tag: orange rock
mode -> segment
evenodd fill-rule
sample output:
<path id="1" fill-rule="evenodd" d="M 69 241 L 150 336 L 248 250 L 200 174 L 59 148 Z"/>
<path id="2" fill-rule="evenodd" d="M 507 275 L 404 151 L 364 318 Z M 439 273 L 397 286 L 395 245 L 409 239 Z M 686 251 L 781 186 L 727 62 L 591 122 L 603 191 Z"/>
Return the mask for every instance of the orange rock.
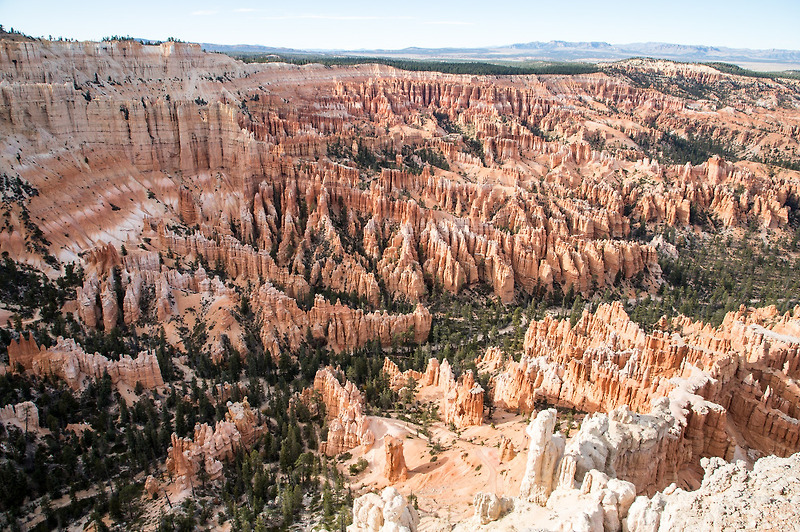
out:
<path id="1" fill-rule="evenodd" d="M 224 421 L 218 421 L 213 429 L 205 423 L 196 425 L 193 438 L 180 438 L 174 432 L 171 437 L 171 443 L 166 461 L 167 472 L 183 487 L 195 485 L 200 479 L 203 468 L 206 479 L 216 480 L 222 477 L 222 462 L 233 458 L 237 448 L 242 447 L 247 450 L 261 431 L 256 422 L 256 416 L 246 399 L 240 403 L 228 403 L 228 410 Z"/>
<path id="2" fill-rule="evenodd" d="M 107 372 L 114 385 L 122 383 L 133 389 L 140 382 L 146 390 L 164 385 L 157 359 L 154 353 L 142 352 L 134 359 L 126 355 L 113 362 L 98 354 L 88 354 L 72 339 L 66 339 L 59 337 L 55 346 L 49 349 L 39 349 L 31 338 L 21 339 L 11 351 L 14 355 L 12 367 L 18 362 L 25 368 L 22 361 L 29 362 L 29 371 L 40 377 L 54 375 L 66 381 L 69 386 L 76 390 L 82 389 L 85 379 L 100 379 Z M 38 354 L 30 355 L 38 350 Z"/>
<path id="3" fill-rule="evenodd" d="M 361 445 L 365 450 L 371 447 L 375 439 L 374 435 L 368 428 L 368 421 L 363 413 L 364 403 L 362 393 L 348 380 L 343 387 L 330 368 L 319 369 L 316 375 L 313 387 L 320 395 L 325 406 L 328 423 L 328 439 L 320 445 L 321 451 L 329 456 L 340 454 Z"/>
<path id="4" fill-rule="evenodd" d="M 386 435 L 383 440 L 385 451 L 385 464 L 384 475 L 391 484 L 400 481 L 405 481 L 408 477 L 408 472 L 403 453 L 403 440 Z"/>
<path id="5" fill-rule="evenodd" d="M 500 447 L 500 462 L 508 462 L 514 458 L 517 454 L 517 451 L 514 446 L 510 439 L 506 438 L 505 436 L 501 436 Z"/>
<path id="6" fill-rule="evenodd" d="M 460 428 L 476 425 L 481 425 L 483 421 L 484 391 L 482 387 L 476 383 L 472 371 L 468 370 L 455 382 L 449 365 L 445 359 L 440 369 L 439 388 L 443 390 L 442 411 L 442 420 L 448 424 L 452 423 L 455 427 Z"/>

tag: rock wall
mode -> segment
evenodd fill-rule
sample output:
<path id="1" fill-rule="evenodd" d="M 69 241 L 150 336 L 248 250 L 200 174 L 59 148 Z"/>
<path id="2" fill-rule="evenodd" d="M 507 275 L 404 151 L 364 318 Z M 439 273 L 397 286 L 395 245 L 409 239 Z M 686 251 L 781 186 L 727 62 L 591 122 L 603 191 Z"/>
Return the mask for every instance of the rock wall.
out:
<path id="1" fill-rule="evenodd" d="M 740 310 L 729 314 L 717 328 L 682 318 L 659 324 L 663 329 L 646 334 L 630 320 L 619 303 L 600 306 L 595 313 L 585 312 L 573 328 L 568 321 L 548 318 L 530 324 L 525 339 L 524 354 L 519 362 L 511 360 L 491 381 L 491 398 L 496 406 L 513 411 L 532 412 L 538 403 L 548 403 L 590 412 L 609 412 L 625 404 L 636 412 L 649 413 L 658 397 L 668 397 L 687 412 L 675 414 L 685 425 L 684 437 L 691 439 L 695 456 L 729 456 L 736 444 L 750 446 L 763 452 L 787 455 L 800 449 L 797 418 L 800 413 L 792 406 L 800 396 L 792 383 L 799 373 L 798 362 L 800 309 L 781 316 L 773 308 Z M 729 419 L 738 430 L 725 429 Z"/>
<path id="2" fill-rule="evenodd" d="M 153 389 L 164 384 L 157 358 L 154 353 L 142 352 L 134 359 L 124 354 L 119 360 L 112 361 L 97 353 L 88 355 L 73 339 L 58 338 L 56 345 L 48 349 L 39 348 L 31 337 L 12 342 L 9 354 L 13 369 L 17 363 L 34 375 L 44 377 L 52 375 L 63 380 L 74 390 L 82 389 L 87 379 L 100 379 L 107 372 L 114 385 L 124 384 L 132 389 L 140 382 L 145 389 Z"/>
<path id="3" fill-rule="evenodd" d="M 700 489 L 687 492 L 672 485 L 650 499 L 642 496 L 636 498 L 631 507 L 626 522 L 626 529 L 630 532 L 653 532 L 671 530 L 703 529 L 712 530 L 779 530 L 787 527 L 792 528 L 797 509 L 797 502 L 800 497 L 800 453 L 784 458 L 772 456 L 760 458 L 750 471 L 743 462 L 727 463 L 718 458 L 704 459 L 703 464 L 705 474 Z"/>
<path id="4" fill-rule="evenodd" d="M 385 347 L 390 346 L 394 338 L 407 338 L 418 343 L 427 339 L 431 325 L 432 317 L 426 308 L 419 304 L 412 314 L 391 315 L 385 312 L 374 312 L 366 313 L 360 309 L 354 309 L 340 303 L 332 304 L 319 295 L 314 298 L 314 306 L 307 312 L 299 308 L 296 301 L 269 284 L 264 284 L 254 296 L 252 303 L 258 314 L 261 324 L 261 340 L 276 359 L 283 344 L 292 351 L 297 350 L 309 333 L 314 339 L 324 340 L 328 347 L 337 352 L 358 348 L 370 341 L 377 340 Z"/>
<path id="5" fill-rule="evenodd" d="M 26 401 L 12 405 L 8 405 L 0 408 L 0 424 L 15 426 L 20 429 L 27 432 L 37 432 L 39 429 L 39 414 L 38 409 L 34 403 L 30 401 Z"/>
<path id="6" fill-rule="evenodd" d="M 361 393 L 354 384 L 348 381 L 342 386 L 331 368 L 319 369 L 315 377 L 313 387 L 320 395 L 325 407 L 326 416 L 328 421 L 328 430 L 327 441 L 321 442 L 320 451 L 329 456 L 333 456 L 343 453 L 360 445 L 366 450 L 370 448 L 375 441 L 375 437 L 368 427 L 368 421 L 364 413 L 364 401 Z"/>
<path id="7" fill-rule="evenodd" d="M 193 438 L 182 438 L 173 433 L 171 437 L 171 443 L 166 461 L 166 467 L 169 474 L 183 488 L 194 486 L 205 479 L 212 481 L 222 478 L 223 461 L 232 459 L 237 448 L 242 447 L 247 450 L 254 442 L 261 430 L 257 423 L 256 414 L 245 399 L 242 403 L 228 403 L 224 422 L 219 420 L 213 428 L 206 423 L 195 425 Z"/>

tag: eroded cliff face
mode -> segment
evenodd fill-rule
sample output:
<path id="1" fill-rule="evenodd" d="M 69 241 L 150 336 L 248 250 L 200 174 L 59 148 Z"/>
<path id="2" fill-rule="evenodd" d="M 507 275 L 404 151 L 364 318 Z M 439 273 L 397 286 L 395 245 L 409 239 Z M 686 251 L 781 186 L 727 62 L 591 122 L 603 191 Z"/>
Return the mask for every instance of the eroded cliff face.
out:
<path id="1" fill-rule="evenodd" d="M 800 453 L 784 458 L 772 456 L 760 458 L 750 470 L 742 462 L 726 463 L 718 458 L 705 459 L 703 463 L 705 472 L 701 486 L 697 490 L 688 492 L 671 486 L 652 498 L 638 497 L 631 506 L 627 521 L 627 529 L 631 532 L 643 532 L 656 530 L 674 530 L 698 527 L 713 529 L 758 529 L 767 530 L 793 526 L 791 522 L 796 515 L 796 503 L 799 496 L 797 473 L 800 469 Z"/>
<path id="2" fill-rule="evenodd" d="M 456 379 L 452 368 L 446 358 L 440 365 L 439 360 L 431 357 L 424 373 L 413 370 L 407 370 L 401 373 L 397 365 L 387 357 L 384 361 L 383 372 L 387 377 L 392 388 L 398 391 L 412 383 L 423 388 L 431 387 L 440 405 L 439 411 L 442 420 L 447 424 L 460 429 L 471 426 L 482 425 L 484 416 L 484 390 L 476 381 L 473 373 L 470 369 Z"/>
<path id="3" fill-rule="evenodd" d="M 753 162 L 729 162 L 715 155 L 698 164 L 668 164 L 649 159 L 644 152 L 696 135 L 711 144 L 738 145 L 748 154 L 797 153 L 800 118 L 787 102 L 796 102 L 796 90 L 782 82 L 729 76 L 707 67 L 635 60 L 618 66 L 623 75 L 484 77 L 401 71 L 381 66 L 337 67 L 242 64 L 187 44 L 0 42 L 0 164 L 5 222 L 0 232 L 0 251 L 55 275 L 58 261 L 79 263 L 85 276 L 68 308 L 85 327 L 107 332 L 121 326 L 152 333 L 163 327 L 169 344 L 186 351 L 184 328 L 209 326 L 200 352 L 223 364 L 230 348 L 274 357 L 319 348 L 338 354 L 376 342 L 398 354 L 429 339 L 439 294 L 487 293 L 505 305 L 556 292 L 590 295 L 605 289 L 660 284 L 659 254 L 678 253 L 662 239 L 646 245 L 634 233 L 646 224 L 700 230 L 705 223 L 737 233 L 747 227 L 779 239 L 789 233 L 800 201 L 800 173 Z M 528 414 L 547 404 L 593 413 L 568 444 L 553 434 L 555 416 L 546 409 L 529 429 L 529 468 L 517 503 L 570 509 L 563 528 L 619 530 L 628 518 L 661 511 L 647 523 L 678 522 L 659 495 L 631 508 L 635 493 L 651 494 L 672 482 L 692 483 L 681 475 L 703 457 L 733 458 L 743 450 L 787 456 L 799 449 L 800 309 L 780 316 L 774 309 L 739 309 L 715 328 L 683 318 L 663 322 L 651 334 L 640 329 L 617 302 L 583 314 L 576 324 L 549 318 L 529 324 L 522 355 L 489 348 L 477 365 L 494 376 L 485 391 L 470 370 L 456 376 L 447 360 L 431 359 L 425 372 L 401 371 L 387 357 L 383 369 L 395 391 L 414 381 L 439 403 L 444 429 L 483 431 L 485 393 L 501 409 Z M 107 372 L 116 385 L 157 387 L 164 383 L 152 352 L 115 361 L 86 353 L 70 338 L 44 350 L 24 335 L 9 346 L 9 368 L 58 377 L 75 389 Z M 248 404 L 229 403 L 225 421 L 195 427 L 193 439 L 173 437 L 166 468 L 183 485 L 220 477 L 223 461 L 251 445 L 259 429 Z M 330 368 L 319 370 L 312 386 L 325 404 L 329 431 L 321 451 L 330 456 L 374 444 L 361 392 Z M 418 515 L 396 490 L 356 500 L 354 528 L 417 527 Z M 638 86 L 642 75 L 680 78 L 726 88 L 731 108 Z M 478 523 L 514 518 L 504 494 L 482 493 L 474 499 Z M 386 439 L 384 474 L 390 482 L 407 483 L 403 440 Z M 510 438 L 498 441 L 497 458 L 510 468 L 520 461 Z M 19 405 L 0 414 L 8 423 L 21 424 Z M 224 401 L 240 384 L 219 387 L 216 397 Z M 22 195 L 12 190 L 10 178 L 30 186 Z"/>
<path id="4" fill-rule="evenodd" d="M 72 339 L 59 338 L 55 346 L 47 349 L 38 347 L 33 339 L 23 337 L 9 345 L 9 359 L 11 368 L 15 370 L 19 367 L 41 378 L 53 376 L 63 380 L 74 390 L 81 390 L 86 380 L 100 379 L 107 373 L 115 385 L 125 384 L 129 389 L 134 389 L 138 383 L 146 389 L 153 389 L 164 384 L 156 355 L 151 352 L 141 352 L 136 359 L 124 355 L 118 360 L 112 361 L 99 354 L 88 354 Z"/>
<path id="5" fill-rule="evenodd" d="M 375 437 L 368 427 L 369 423 L 364 413 L 364 401 L 361 393 L 351 382 L 345 381 L 344 387 L 339 381 L 331 368 L 319 369 L 315 377 L 313 386 L 314 390 L 320 394 L 321 399 L 324 404 L 328 425 L 327 441 L 321 443 L 320 450 L 328 456 L 334 456 L 360 446 L 365 450 L 370 448 L 375 441 Z M 402 447 L 399 452 L 402 458 Z"/>
<path id="6" fill-rule="evenodd" d="M 147 47 L 134 42 L 72 43 L 3 41 L 0 62 L 4 84 L 0 106 L 0 128 L 18 147 L 0 156 L 2 169 L 30 183 L 39 193 L 30 197 L 26 206 L 57 259 L 83 262 L 88 273 L 78 295 L 78 315 L 87 326 L 107 329 L 149 318 L 161 323 L 182 312 L 176 291 L 201 292 L 220 313 L 214 320 L 235 321 L 231 310 L 239 297 L 207 270 L 219 268 L 258 299 L 263 340 L 274 357 L 282 347 L 294 351 L 309 329 L 336 351 L 351 349 L 376 336 L 386 346 L 394 337 L 422 342 L 430 329 L 424 307 L 433 286 L 455 293 L 484 282 L 503 303 L 556 288 L 587 294 L 641 276 L 657 283 L 660 273 L 655 248 L 629 240 L 631 220 L 682 226 L 692 223 L 690 204 L 733 228 L 755 221 L 768 228 L 783 228 L 798 197 L 797 176 L 789 171 L 769 176 L 755 163 L 731 163 L 715 157 L 698 166 L 666 166 L 642 157 L 594 149 L 586 139 L 599 138 L 633 149 L 638 139 L 658 140 L 662 110 L 672 112 L 669 130 L 698 130 L 696 113 L 687 102 L 603 74 L 570 79 L 526 77 L 493 79 L 401 71 L 377 66 L 326 68 L 282 65 L 245 65 L 180 42 Z M 15 207 L 7 230 L 0 232 L 0 249 L 31 262 L 42 261 L 31 249 L 31 232 Z M 632 122 L 622 130 L 598 126 L 596 109 L 584 103 L 595 98 L 627 109 Z M 791 147 L 794 128 L 776 131 L 756 109 L 747 119 L 769 131 L 771 141 Z M 412 316 L 374 314 L 394 301 L 423 305 Z M 744 117 L 716 112 L 717 132 L 727 136 Z M 114 257 L 125 243 L 130 253 L 140 244 L 146 252 Z M 217 330 L 209 348 L 218 357 L 220 338 Z M 657 72 L 670 67 L 645 64 L 634 67 Z M 107 255 L 99 265 L 97 254 L 80 255 L 97 248 Z M 786 88 L 771 82 L 768 90 L 778 94 Z M 563 140 L 548 140 L 535 132 L 559 135 Z M 155 263 L 156 254 L 178 257 Z M 142 300 L 155 302 L 153 309 L 143 309 Z M 276 319 L 271 306 L 286 308 Z M 303 317 L 283 296 L 297 302 Z M 237 330 L 231 342 L 243 346 Z"/>
<path id="7" fill-rule="evenodd" d="M 213 428 L 206 423 L 195 425 L 193 438 L 180 438 L 173 432 L 166 462 L 167 473 L 182 487 L 190 487 L 206 481 L 222 479 L 223 462 L 232 459 L 238 448 L 249 449 L 263 428 L 259 426 L 255 411 L 251 407 L 245 398 L 241 403 L 228 403 L 224 421 L 217 422 Z"/>
<path id="8" fill-rule="evenodd" d="M 677 480 L 681 469 L 703 457 L 714 456 L 732 459 L 737 445 L 784 457 L 800 450 L 795 409 L 797 362 L 799 310 L 779 316 L 774 308 L 744 309 L 728 314 L 718 329 L 683 318 L 659 324 L 665 329 L 646 334 L 630 320 L 620 304 L 602 305 L 593 313 L 586 311 L 573 328 L 567 320 L 546 319 L 531 323 L 525 336 L 525 353 L 519 362 L 512 360 L 492 378 L 492 400 L 497 407 L 531 413 L 538 404 L 553 404 L 590 412 L 609 412 L 609 421 L 585 420 L 578 438 L 587 430 L 608 436 L 620 422 L 642 427 L 640 434 L 621 435 L 612 443 L 592 443 L 596 448 L 606 447 L 627 456 L 613 475 L 633 482 L 639 491 L 659 489 Z M 578 481 L 592 465 L 578 465 Z M 632 456 L 626 449 L 638 449 Z"/>

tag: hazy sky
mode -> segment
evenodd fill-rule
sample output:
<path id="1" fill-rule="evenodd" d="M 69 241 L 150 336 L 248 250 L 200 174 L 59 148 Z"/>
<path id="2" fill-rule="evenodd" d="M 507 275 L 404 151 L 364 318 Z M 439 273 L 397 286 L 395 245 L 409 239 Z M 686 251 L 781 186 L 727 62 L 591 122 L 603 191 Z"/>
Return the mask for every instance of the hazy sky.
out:
<path id="1" fill-rule="evenodd" d="M 311 49 L 401 48 L 410 46 L 431 47 L 475 47 L 550 40 L 583 41 L 606 41 L 614 44 L 650 41 L 735 47 L 800 49 L 800 0 L 551 0 L 438 2 L 434 0 L 370 1 L 318 1 L 194 0 L 141 0 L 136 2 L 83 0 L 0 0 L 0 23 L 35 36 L 59 36 L 93 41 L 112 34 L 163 40 L 170 36 L 189 41 L 228 44 L 256 44 Z"/>

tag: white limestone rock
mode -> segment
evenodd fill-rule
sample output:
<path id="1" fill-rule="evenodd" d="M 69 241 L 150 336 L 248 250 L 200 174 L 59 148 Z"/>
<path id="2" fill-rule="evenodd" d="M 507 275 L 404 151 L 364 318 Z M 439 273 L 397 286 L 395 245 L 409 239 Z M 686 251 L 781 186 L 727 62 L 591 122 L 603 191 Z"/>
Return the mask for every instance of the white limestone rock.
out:
<path id="1" fill-rule="evenodd" d="M 553 434 L 556 421 L 556 409 L 549 409 L 540 412 L 527 428 L 526 432 L 530 439 L 527 465 L 520 489 L 520 498 L 544 506 L 555 486 L 557 469 L 564 452 L 565 442 L 564 436 L 560 433 Z"/>

